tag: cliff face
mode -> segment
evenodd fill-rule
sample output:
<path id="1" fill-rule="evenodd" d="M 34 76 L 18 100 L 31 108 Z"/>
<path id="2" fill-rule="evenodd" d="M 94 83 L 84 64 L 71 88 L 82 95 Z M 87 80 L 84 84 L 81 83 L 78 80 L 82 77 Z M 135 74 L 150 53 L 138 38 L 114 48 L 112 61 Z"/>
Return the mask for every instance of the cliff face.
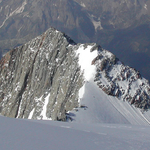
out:
<path id="1" fill-rule="evenodd" d="M 62 33 L 55 30 L 51 28 L 45 32 L 45 33 L 26 44 L 20 47 L 18 47 L 12 50 L 5 55 L 0 62 L 0 72 L 1 76 L 0 81 L 0 111 L 2 115 L 11 117 L 24 118 L 29 118 L 32 113 L 32 119 L 46 119 L 61 120 L 65 120 L 65 112 L 74 108 L 78 106 L 78 91 L 83 83 L 82 75 L 78 63 L 78 57 L 77 57 L 74 49 L 79 47 L 72 41 L 66 36 Z"/>

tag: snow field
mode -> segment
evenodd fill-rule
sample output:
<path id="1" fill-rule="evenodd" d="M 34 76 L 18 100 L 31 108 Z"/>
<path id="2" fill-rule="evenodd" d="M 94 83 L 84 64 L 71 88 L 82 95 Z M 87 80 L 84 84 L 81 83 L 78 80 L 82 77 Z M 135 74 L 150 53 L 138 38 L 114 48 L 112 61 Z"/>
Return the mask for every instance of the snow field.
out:
<path id="1" fill-rule="evenodd" d="M 0 116 L 0 140 L 1 150 L 59 150 L 70 150 L 68 149 L 77 150 L 113 150 L 148 150 L 150 146 L 149 140 L 150 138 L 150 126 L 140 126 L 126 125 L 104 124 L 90 124 L 66 123 L 54 121 L 32 120 L 28 120 L 9 118 L 4 117 Z"/>

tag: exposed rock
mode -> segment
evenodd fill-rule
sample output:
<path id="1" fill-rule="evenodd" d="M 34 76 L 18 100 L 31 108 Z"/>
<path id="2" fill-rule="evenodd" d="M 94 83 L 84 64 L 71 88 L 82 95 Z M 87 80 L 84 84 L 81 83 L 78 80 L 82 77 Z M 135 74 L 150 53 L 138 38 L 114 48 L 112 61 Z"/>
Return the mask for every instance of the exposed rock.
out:
<path id="1" fill-rule="evenodd" d="M 28 118 L 32 110 L 33 112 L 32 119 L 42 119 L 43 115 L 41 110 L 45 107 L 48 108 L 46 112 L 45 116 L 54 120 L 65 120 L 65 112 L 74 108 L 78 105 L 78 89 L 82 86 L 83 82 L 82 75 L 78 63 L 78 59 L 75 52 L 73 48 L 74 42 L 72 46 L 68 41 L 68 38 L 65 37 L 63 33 L 57 31 L 52 28 L 45 32 L 45 33 L 24 45 L 16 48 L 12 50 L 5 55 L 0 62 L 0 72 L 1 76 L 0 81 L 0 104 L 1 108 L 0 110 L 1 114 L 7 116 L 11 117 L 24 118 Z"/>
<path id="2" fill-rule="evenodd" d="M 5 55 L 0 62 L 0 72 L 1 76 L 0 81 L 0 113 L 5 116 L 12 117 L 22 118 L 43 119 L 61 120 L 66 121 L 66 112 L 78 106 L 78 93 L 80 89 L 84 82 L 82 72 L 78 63 L 78 56 L 75 51 L 80 48 L 81 44 L 76 44 L 66 35 L 52 28 L 51 28 L 41 35 L 24 45 L 16 48 L 12 50 Z M 95 44 L 91 44 L 91 48 L 92 50 L 96 49 Z M 82 44 L 85 50 L 88 44 Z"/>
<path id="3" fill-rule="evenodd" d="M 97 84 L 106 94 L 115 96 L 120 99 L 124 101 L 128 101 L 130 104 L 134 104 L 137 107 L 144 109 L 149 109 L 150 105 L 150 91 L 149 93 L 150 86 L 148 80 L 145 79 L 141 77 L 140 73 L 133 68 L 131 68 L 128 66 L 126 66 L 121 62 L 111 53 L 107 51 L 102 49 L 103 50 L 99 50 L 99 56 L 104 56 L 100 58 L 102 59 L 97 59 L 93 62 L 96 64 L 97 68 L 97 72 L 95 78 L 95 82 L 97 82 Z"/>

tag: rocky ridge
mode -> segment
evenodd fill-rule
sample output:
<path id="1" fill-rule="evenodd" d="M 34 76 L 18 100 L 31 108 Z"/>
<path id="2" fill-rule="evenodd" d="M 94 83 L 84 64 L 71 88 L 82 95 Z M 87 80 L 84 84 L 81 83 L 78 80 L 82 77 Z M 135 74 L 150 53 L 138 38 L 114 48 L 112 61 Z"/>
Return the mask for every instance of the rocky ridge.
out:
<path id="1" fill-rule="evenodd" d="M 97 68 L 97 73 L 95 77 L 95 82 L 97 82 L 97 84 L 106 94 L 117 97 L 119 99 L 124 101 L 128 101 L 130 104 L 134 104 L 135 106 L 144 110 L 145 110 L 149 109 L 150 103 L 150 88 L 149 81 L 142 77 L 141 76 L 140 72 L 128 66 L 126 66 L 120 61 L 116 58 L 116 56 L 109 52 L 105 50 L 101 50 L 103 51 L 99 51 L 99 55 L 98 56 L 93 62 L 93 64 L 95 64 Z"/>
<path id="2" fill-rule="evenodd" d="M 1 76 L 0 81 L 0 114 L 5 116 L 19 118 L 60 120 L 65 121 L 67 112 L 79 106 L 79 89 L 83 86 L 85 81 L 84 76 L 84 70 L 82 70 L 78 60 L 80 56 L 76 53 L 79 48 L 85 50 L 90 48 L 91 53 L 97 50 L 97 57 L 92 60 L 91 65 L 96 65 L 95 77 L 95 81 L 100 88 L 100 90 L 103 90 L 106 94 L 114 96 L 121 100 L 127 101 L 137 107 L 147 110 L 150 104 L 150 86 L 147 80 L 141 77 L 139 72 L 134 69 L 124 65 L 113 54 L 94 43 L 88 44 L 77 44 L 71 40 L 68 36 L 52 28 L 50 28 L 44 33 L 36 38 L 25 44 L 10 51 L 4 56 L 0 62 L 0 72 Z"/>
<path id="3" fill-rule="evenodd" d="M 32 111 L 32 119 L 42 119 L 65 120 L 65 112 L 74 108 L 78 106 L 78 91 L 83 83 L 82 75 L 78 63 L 78 59 L 74 50 L 75 44 L 72 40 L 62 33 L 52 28 L 43 34 L 26 44 L 20 47 L 15 48 L 6 54 L 2 59 L 0 63 L 0 72 L 1 76 L 0 81 L 1 84 L 0 89 L 0 111 L 2 115 L 10 117 L 25 118 L 29 118 Z M 44 107 L 47 111 L 43 110 Z"/>

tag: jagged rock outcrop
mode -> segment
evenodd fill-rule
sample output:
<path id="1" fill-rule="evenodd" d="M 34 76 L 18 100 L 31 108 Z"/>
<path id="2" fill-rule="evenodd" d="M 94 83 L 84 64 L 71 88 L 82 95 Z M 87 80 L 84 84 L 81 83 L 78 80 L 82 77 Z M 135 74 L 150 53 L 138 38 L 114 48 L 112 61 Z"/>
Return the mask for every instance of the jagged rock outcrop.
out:
<path id="1" fill-rule="evenodd" d="M 99 50 L 99 53 L 98 58 L 100 59 L 96 59 L 95 64 L 97 68 L 97 72 L 95 76 L 95 82 L 97 82 L 97 84 L 106 94 L 117 97 L 119 99 L 124 101 L 128 101 L 130 104 L 134 104 L 136 107 L 141 108 L 144 110 L 149 109 L 150 105 L 150 88 L 149 81 L 141 77 L 140 73 L 133 68 L 126 66 L 120 61 L 116 58 L 116 56 L 106 50 Z"/>
<path id="2" fill-rule="evenodd" d="M 78 92 L 83 83 L 82 73 L 78 64 L 78 58 L 75 52 L 74 47 L 78 48 L 78 46 L 70 39 L 65 35 L 63 33 L 59 32 L 52 28 L 51 28 L 45 32 L 45 33 L 22 46 L 14 49 L 9 52 L 4 56 L 0 62 L 0 72 L 1 76 L 0 81 L 0 113 L 5 116 L 21 118 L 27 118 L 31 117 L 31 113 L 33 119 L 46 119 L 61 120 L 65 120 L 65 112 L 74 108 L 78 106 Z"/>

